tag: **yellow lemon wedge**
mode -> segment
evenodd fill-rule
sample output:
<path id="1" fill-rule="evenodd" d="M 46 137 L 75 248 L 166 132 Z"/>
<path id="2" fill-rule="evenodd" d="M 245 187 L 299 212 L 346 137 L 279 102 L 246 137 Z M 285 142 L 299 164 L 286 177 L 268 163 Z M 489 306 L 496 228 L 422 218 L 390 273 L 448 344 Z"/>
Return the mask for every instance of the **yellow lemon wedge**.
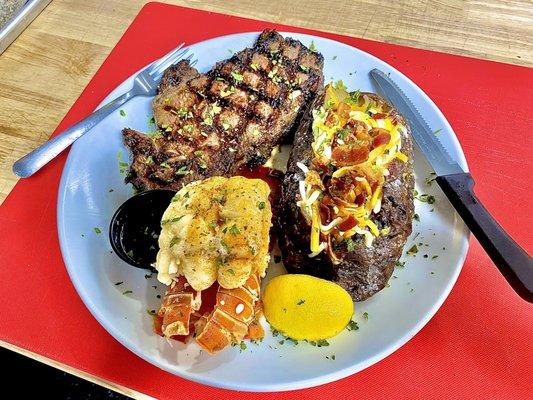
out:
<path id="1" fill-rule="evenodd" d="M 340 286 L 332 282 L 307 275 L 299 274 L 286 274 L 272 279 L 267 285 L 263 294 L 264 315 L 272 327 L 293 339 L 300 340 L 304 339 L 313 341 L 330 338 L 341 332 L 348 324 L 352 317 L 354 310 L 354 304 L 349 294 Z"/>

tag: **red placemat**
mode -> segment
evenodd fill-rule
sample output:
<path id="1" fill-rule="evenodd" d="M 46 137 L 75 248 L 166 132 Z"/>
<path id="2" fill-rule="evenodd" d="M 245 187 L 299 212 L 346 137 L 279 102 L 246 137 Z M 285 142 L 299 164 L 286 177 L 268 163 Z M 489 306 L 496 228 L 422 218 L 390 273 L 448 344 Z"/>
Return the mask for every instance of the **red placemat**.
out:
<path id="1" fill-rule="evenodd" d="M 513 292 L 474 239 L 463 270 L 453 291 L 439 312 L 418 335 L 391 356 L 362 372 L 334 383 L 301 391 L 272 394 L 248 394 L 210 388 L 175 377 L 143 361 L 118 343 L 99 325 L 84 306 L 70 282 L 63 263 L 56 234 L 56 208 L 58 183 L 66 157 L 64 153 L 34 177 L 19 182 L 0 209 L 0 258 L 3 272 L 0 296 L 0 339 L 102 378 L 158 398 L 209 399 L 252 398 L 256 399 L 443 398 L 515 399 L 532 397 L 531 363 L 533 358 L 533 306 L 524 302 Z M 61 131 L 92 111 L 109 92 L 136 70 L 183 41 L 191 43 L 230 33 L 261 30 L 268 27 L 314 34 L 341 41 L 368 52 L 391 64 L 416 82 L 440 107 L 457 133 L 477 183 L 476 191 L 487 207 L 518 242 L 531 252 L 533 241 L 529 224 L 531 220 L 532 154 L 533 74 L 531 69 L 364 40 L 151 2 L 144 7 L 57 129 Z"/>

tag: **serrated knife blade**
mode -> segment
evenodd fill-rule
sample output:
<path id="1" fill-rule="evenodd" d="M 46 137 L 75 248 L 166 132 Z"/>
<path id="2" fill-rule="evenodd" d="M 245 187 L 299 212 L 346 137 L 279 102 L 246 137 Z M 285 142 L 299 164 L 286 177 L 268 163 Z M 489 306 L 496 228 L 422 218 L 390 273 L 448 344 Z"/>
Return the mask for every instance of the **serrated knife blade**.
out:
<path id="1" fill-rule="evenodd" d="M 369 74 L 376 84 L 378 93 L 390 102 L 407 120 L 410 126 L 413 137 L 434 170 L 438 176 L 464 172 L 457 162 L 451 157 L 428 124 L 422 116 L 417 108 L 396 83 L 385 73 L 378 69 L 373 69 Z"/>

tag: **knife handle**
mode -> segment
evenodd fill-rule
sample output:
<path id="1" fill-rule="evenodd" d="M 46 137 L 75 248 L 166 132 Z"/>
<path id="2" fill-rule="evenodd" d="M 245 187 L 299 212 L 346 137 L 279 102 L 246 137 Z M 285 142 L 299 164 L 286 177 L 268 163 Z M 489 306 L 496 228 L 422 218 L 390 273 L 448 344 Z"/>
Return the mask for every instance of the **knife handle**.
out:
<path id="1" fill-rule="evenodd" d="M 533 260 L 504 230 L 496 221 L 475 195 L 473 190 L 474 180 L 468 172 L 441 176 L 435 179 L 465 223 L 477 239 L 508 282 L 519 295 L 528 302 L 533 302 Z"/>

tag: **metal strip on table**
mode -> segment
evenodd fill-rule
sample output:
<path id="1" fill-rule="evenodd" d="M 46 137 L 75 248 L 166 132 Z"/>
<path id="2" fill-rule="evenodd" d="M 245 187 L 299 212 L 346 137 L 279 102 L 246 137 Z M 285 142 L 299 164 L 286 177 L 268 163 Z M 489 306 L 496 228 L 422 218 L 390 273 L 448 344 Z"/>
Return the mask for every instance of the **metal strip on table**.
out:
<path id="1" fill-rule="evenodd" d="M 1 55 L 4 51 L 44 9 L 52 0 L 28 0 L 16 14 L 0 30 L 0 53 Z"/>

